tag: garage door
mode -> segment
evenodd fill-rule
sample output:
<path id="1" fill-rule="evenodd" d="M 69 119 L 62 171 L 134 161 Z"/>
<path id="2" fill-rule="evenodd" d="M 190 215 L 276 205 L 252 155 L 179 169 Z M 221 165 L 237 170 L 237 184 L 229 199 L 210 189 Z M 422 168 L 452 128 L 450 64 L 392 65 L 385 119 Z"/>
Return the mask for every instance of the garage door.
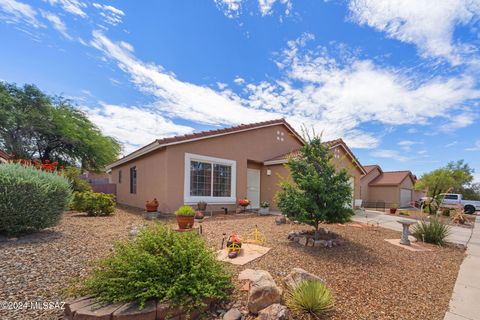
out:
<path id="1" fill-rule="evenodd" d="M 410 189 L 400 189 L 400 207 L 405 208 L 405 207 L 409 207 L 411 206 L 412 196 L 412 190 Z"/>

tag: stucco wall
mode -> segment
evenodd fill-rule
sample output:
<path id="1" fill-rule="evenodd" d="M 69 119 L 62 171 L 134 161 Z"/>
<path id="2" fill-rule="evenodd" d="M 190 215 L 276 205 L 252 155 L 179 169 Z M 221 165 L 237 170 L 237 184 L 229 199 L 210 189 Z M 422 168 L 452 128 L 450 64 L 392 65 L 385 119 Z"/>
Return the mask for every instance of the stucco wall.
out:
<path id="1" fill-rule="evenodd" d="M 262 169 L 261 182 L 261 200 L 270 202 L 273 210 L 278 210 L 274 200 L 274 196 L 279 189 L 278 186 L 282 178 L 290 179 L 289 169 L 284 165 L 278 164 L 280 165 L 274 165 L 266 166 Z M 345 168 L 350 175 L 354 178 L 354 199 L 360 199 L 360 185 L 361 171 L 353 164 L 343 148 L 336 147 L 339 149 L 339 155 L 338 159 L 333 158 L 332 160 L 337 170 Z M 271 169 L 271 175 L 267 177 L 267 170 Z M 334 150 L 330 151 L 334 153 Z"/>
<path id="2" fill-rule="evenodd" d="M 400 194 L 399 188 L 396 186 L 370 186 L 369 189 L 369 200 L 367 201 L 373 202 L 382 201 L 387 203 L 387 205 L 394 203 L 399 204 L 399 200 Z"/>
<path id="3" fill-rule="evenodd" d="M 361 181 L 360 186 L 361 189 L 360 192 L 361 193 L 360 198 L 364 201 L 362 202 L 366 202 L 370 201 L 369 198 L 369 191 L 370 187 L 367 185 L 381 174 L 378 168 L 375 168 L 365 176 L 361 177 Z"/>
<path id="4" fill-rule="evenodd" d="M 168 200 L 165 193 L 166 183 L 166 176 L 165 172 L 166 156 L 166 149 L 153 152 L 147 155 L 116 167 L 112 169 L 110 175 L 111 183 L 116 184 L 117 200 L 118 203 L 143 208 L 146 201 L 155 198 L 159 201 L 159 210 L 166 211 Z M 130 194 L 130 168 L 136 166 L 137 172 L 137 187 L 136 194 Z M 119 184 L 118 177 L 120 169 L 122 172 L 122 182 Z"/>
<path id="5" fill-rule="evenodd" d="M 246 197 L 247 173 L 247 167 L 259 167 L 255 162 L 260 163 L 275 156 L 295 150 L 302 144 L 284 125 L 278 125 L 185 143 L 169 146 L 159 152 L 151 153 L 128 163 L 112 169 L 112 182 L 117 184 L 117 199 L 120 203 L 142 208 L 146 200 L 156 197 L 160 203 L 159 209 L 165 212 L 173 212 L 180 206 L 184 204 L 184 185 L 185 153 L 214 157 L 236 161 L 236 199 Z M 133 166 L 137 166 L 137 194 L 130 194 L 129 184 L 130 174 L 129 169 Z M 208 210 L 219 210 L 223 207 L 228 207 L 230 211 L 236 209 L 236 203 L 229 204 L 209 205 Z M 118 184 L 118 169 L 123 171 L 122 183 Z M 277 136 L 283 140 L 278 140 Z"/>

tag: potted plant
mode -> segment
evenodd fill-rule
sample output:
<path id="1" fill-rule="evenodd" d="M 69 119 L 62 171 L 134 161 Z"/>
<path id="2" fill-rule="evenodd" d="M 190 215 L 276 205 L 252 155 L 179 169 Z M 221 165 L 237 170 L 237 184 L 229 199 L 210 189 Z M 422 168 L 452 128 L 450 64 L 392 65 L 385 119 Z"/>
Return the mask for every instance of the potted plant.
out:
<path id="1" fill-rule="evenodd" d="M 390 206 L 390 214 L 396 214 L 396 212 L 398 208 L 398 204 L 394 203 Z"/>
<path id="2" fill-rule="evenodd" d="M 259 212 L 260 215 L 268 215 L 269 213 L 269 209 L 270 205 L 269 202 L 265 201 L 264 201 L 260 203 L 260 207 Z"/>
<path id="3" fill-rule="evenodd" d="M 246 197 L 244 198 L 239 200 L 238 202 L 241 207 L 242 207 L 244 212 L 245 212 L 247 206 L 250 205 L 250 199 L 249 201 Z"/>
<path id="4" fill-rule="evenodd" d="M 194 223 L 194 218 L 196 214 L 196 212 L 191 206 L 185 205 L 179 208 L 175 213 L 179 229 L 190 229 L 193 227 Z"/>
<path id="5" fill-rule="evenodd" d="M 207 207 L 207 202 L 203 201 L 199 201 L 197 204 L 197 209 L 200 211 L 205 211 Z"/>
<path id="6" fill-rule="evenodd" d="M 152 201 L 149 201 L 147 200 L 145 205 L 147 213 L 148 212 L 157 212 L 159 204 L 159 203 L 155 197 Z"/>

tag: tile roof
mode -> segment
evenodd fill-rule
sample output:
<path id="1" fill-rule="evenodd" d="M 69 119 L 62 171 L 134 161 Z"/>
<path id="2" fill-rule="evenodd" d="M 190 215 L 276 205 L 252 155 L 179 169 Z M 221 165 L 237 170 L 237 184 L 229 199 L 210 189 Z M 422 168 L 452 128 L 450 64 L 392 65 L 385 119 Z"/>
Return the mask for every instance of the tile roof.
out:
<path id="1" fill-rule="evenodd" d="M 185 141 L 193 139 L 207 137 L 217 135 L 219 134 L 232 133 L 249 129 L 259 128 L 264 126 L 278 124 L 285 124 L 297 137 L 301 137 L 288 123 L 284 118 L 280 118 L 282 119 L 278 119 L 260 122 L 248 124 L 241 124 L 237 126 L 205 131 L 178 136 L 170 137 L 161 139 L 157 139 L 156 142 L 160 144 L 167 144 L 169 143 Z"/>
<path id="2" fill-rule="evenodd" d="M 412 171 L 392 171 L 388 172 L 384 172 L 376 178 L 369 183 L 369 186 L 395 186 L 401 184 L 404 179 L 409 176 L 411 177 L 412 181 L 416 182 L 415 181 L 415 176 L 410 172 Z"/>
<path id="3" fill-rule="evenodd" d="M 368 174 L 374 170 L 376 168 L 378 168 L 382 173 L 382 171 L 379 165 L 365 165 L 363 166 L 366 172 L 366 174 Z"/>
<path id="4" fill-rule="evenodd" d="M 193 140 L 206 138 L 248 130 L 279 124 L 284 124 L 303 144 L 303 139 L 287 121 L 283 118 L 279 119 L 271 120 L 248 124 L 241 124 L 237 126 L 205 131 L 188 134 L 180 136 L 176 136 L 158 139 L 147 145 L 129 154 L 107 166 L 107 169 L 112 168 L 122 163 L 132 160 L 141 155 L 143 155 L 149 152 L 153 149 L 157 147 L 165 146 L 170 144 L 185 143 Z"/>
<path id="5" fill-rule="evenodd" d="M 337 139 L 323 142 L 323 143 L 327 148 L 331 148 L 336 146 L 340 144 L 344 147 L 351 156 L 353 159 L 355 163 L 364 174 L 366 175 L 365 170 L 363 166 L 362 167 L 359 161 L 350 149 L 343 140 L 344 139 L 339 138 Z M 273 158 L 266 160 L 263 162 L 268 162 L 281 161 L 285 160 L 290 156 L 296 157 L 300 154 L 300 150 L 298 149 L 296 150 L 282 154 Z"/>

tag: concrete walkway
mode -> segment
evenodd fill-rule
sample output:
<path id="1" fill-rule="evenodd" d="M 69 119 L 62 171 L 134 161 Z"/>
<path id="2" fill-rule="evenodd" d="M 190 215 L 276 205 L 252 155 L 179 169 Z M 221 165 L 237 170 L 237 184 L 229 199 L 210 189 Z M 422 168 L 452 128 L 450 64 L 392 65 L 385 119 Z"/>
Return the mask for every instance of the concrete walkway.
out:
<path id="1" fill-rule="evenodd" d="M 449 306 L 449 310 L 446 314 L 444 320 L 480 320 L 480 249 L 480 216 L 477 216 L 474 229 L 466 251 L 467 256 L 461 265 Z"/>
<path id="2" fill-rule="evenodd" d="M 375 211 L 366 210 L 364 213 L 359 211 L 353 216 L 352 220 L 357 222 L 364 223 L 374 224 L 384 228 L 391 229 L 397 231 L 402 231 L 402 225 L 396 221 L 402 219 L 416 221 L 415 219 L 400 216 L 396 215 L 390 215 Z M 472 229 L 454 226 L 451 226 L 451 234 L 447 237 L 447 241 L 452 243 L 459 244 L 466 246 L 469 241 L 472 234 Z M 480 241 L 480 234 L 479 236 L 479 243 Z M 480 230 L 480 227 L 476 228 Z"/>

